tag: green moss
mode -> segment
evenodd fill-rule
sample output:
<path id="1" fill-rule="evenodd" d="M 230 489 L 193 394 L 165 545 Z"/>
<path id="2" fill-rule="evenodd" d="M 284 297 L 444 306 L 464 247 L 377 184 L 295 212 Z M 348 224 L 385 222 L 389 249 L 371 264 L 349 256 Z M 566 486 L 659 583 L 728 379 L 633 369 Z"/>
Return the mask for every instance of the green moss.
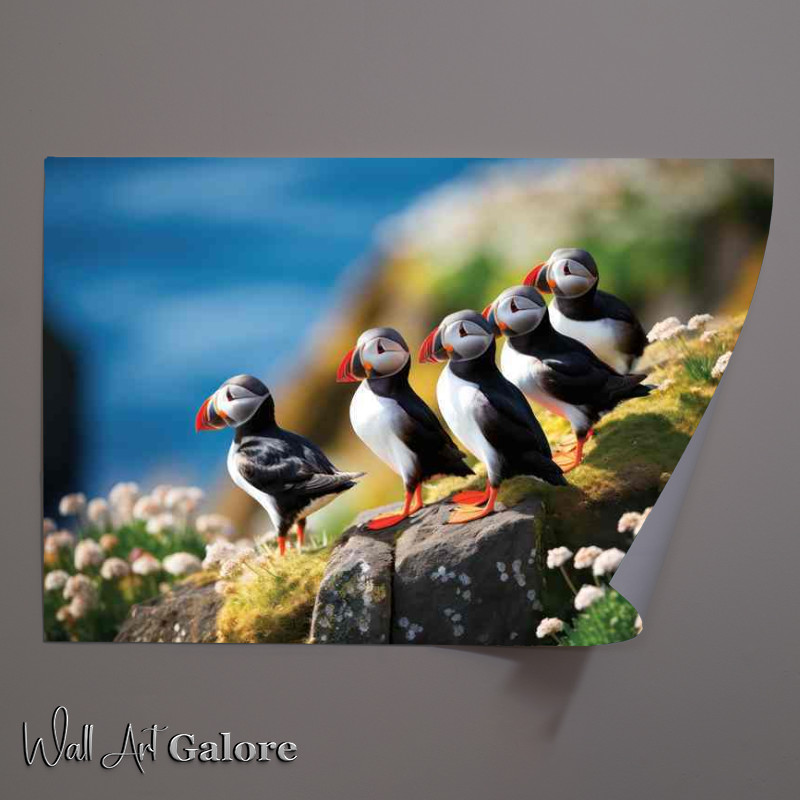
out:
<path id="1" fill-rule="evenodd" d="M 307 641 L 315 598 L 330 552 L 329 548 L 300 553 L 290 552 L 286 557 L 271 557 L 265 565 L 261 559 L 254 569 L 256 574 L 246 572 L 247 577 L 231 583 L 231 591 L 226 597 L 217 619 L 219 642 L 240 642 L 301 643 Z"/>
<path id="2" fill-rule="evenodd" d="M 608 589 L 604 597 L 594 602 L 591 606 L 576 617 L 571 627 L 565 628 L 565 636 L 559 643 L 566 646 L 588 646 L 626 641 L 636 636 L 635 622 L 638 615 L 636 609 L 616 591 Z"/>

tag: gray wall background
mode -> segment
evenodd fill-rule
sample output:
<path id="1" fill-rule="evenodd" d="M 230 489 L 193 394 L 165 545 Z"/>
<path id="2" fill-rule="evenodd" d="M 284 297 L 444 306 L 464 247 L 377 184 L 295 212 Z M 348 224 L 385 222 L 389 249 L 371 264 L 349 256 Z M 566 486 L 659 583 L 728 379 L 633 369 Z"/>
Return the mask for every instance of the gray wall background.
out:
<path id="1" fill-rule="evenodd" d="M 7 795 L 126 798 L 252 796 L 257 792 L 292 797 L 458 797 L 527 796 L 623 798 L 724 795 L 731 799 L 795 797 L 797 780 L 798 688 L 796 475 L 798 228 L 800 177 L 797 76 L 800 9 L 795 2 L 698 1 L 522 2 L 328 0 L 324 2 L 146 2 L 3 2 L 0 41 L 2 232 L 0 236 L 0 326 L 2 330 L 3 571 L 0 580 L 3 638 L 0 756 Z M 43 159 L 50 155 L 291 155 L 774 156 L 776 176 L 772 229 L 758 290 L 712 419 L 650 609 L 645 633 L 632 643 L 589 650 L 525 651 L 512 649 L 46 645 L 41 642 L 39 571 L 41 260 Z M 236 739 L 288 738 L 299 743 L 299 758 L 292 765 L 178 765 L 163 757 L 140 776 L 130 763 L 108 772 L 95 763 L 26 768 L 21 754 L 21 722 L 44 734 L 56 704 L 68 705 L 73 723 L 94 722 L 98 755 L 118 748 L 126 721 L 140 727 L 156 722 L 206 738 L 230 729 Z"/>

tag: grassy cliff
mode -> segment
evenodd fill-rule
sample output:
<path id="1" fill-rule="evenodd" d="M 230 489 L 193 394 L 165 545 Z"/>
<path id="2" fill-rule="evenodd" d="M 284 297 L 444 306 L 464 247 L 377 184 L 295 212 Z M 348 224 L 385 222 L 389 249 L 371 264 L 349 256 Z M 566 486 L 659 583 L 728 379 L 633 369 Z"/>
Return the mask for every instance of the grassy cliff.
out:
<path id="1" fill-rule="evenodd" d="M 713 369 L 720 355 L 734 348 L 745 315 L 718 324 L 712 335 L 688 334 L 648 347 L 649 381 L 658 387 L 647 397 L 628 401 L 601 420 L 587 447 L 584 463 L 569 474 L 569 487 L 552 487 L 530 478 L 518 478 L 504 483 L 498 499 L 508 507 L 532 496 L 542 499 L 544 507 L 535 534 L 540 559 L 552 548 L 565 546 L 573 550 L 589 545 L 627 549 L 633 534 L 617 530 L 617 521 L 627 511 L 644 509 L 654 503 L 676 465 L 719 383 Z M 269 558 L 229 585 L 218 621 L 221 641 L 257 642 L 301 642 L 307 639 L 316 591 L 331 547 L 319 547 L 308 553 L 292 553 L 285 559 Z M 572 619 L 572 595 L 559 572 L 546 572 L 547 583 L 543 601 L 548 615 Z M 483 484 L 483 475 L 468 479 L 449 478 L 430 483 L 425 490 L 425 503 L 444 502 L 455 491 Z M 566 422 L 537 407 L 536 412 L 552 443 L 570 440 Z M 635 615 L 619 597 L 609 597 L 607 617 L 612 620 L 625 619 L 625 630 L 630 629 Z M 589 630 L 571 634 L 575 644 L 586 643 L 603 624 L 603 615 L 596 609 Z M 607 642 L 628 637 L 609 630 Z M 624 609 L 622 618 L 614 610 Z M 578 585 L 580 576 L 573 574 Z"/>

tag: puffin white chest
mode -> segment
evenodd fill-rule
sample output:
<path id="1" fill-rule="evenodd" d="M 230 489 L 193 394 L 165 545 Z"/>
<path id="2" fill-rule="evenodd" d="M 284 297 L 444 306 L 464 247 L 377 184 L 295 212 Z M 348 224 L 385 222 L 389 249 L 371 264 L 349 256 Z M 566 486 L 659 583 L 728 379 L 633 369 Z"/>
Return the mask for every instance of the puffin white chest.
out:
<path id="1" fill-rule="evenodd" d="M 414 453 L 398 435 L 404 424 L 405 411 L 394 399 L 374 394 L 367 381 L 363 381 L 354 395 L 350 407 L 350 420 L 354 431 L 372 452 L 405 480 L 412 477 L 417 471 L 418 459 Z"/>
<path id="2" fill-rule="evenodd" d="M 535 357 L 523 354 L 513 348 L 507 341 L 501 352 L 500 364 L 502 375 L 515 385 L 530 399 L 541 402 L 540 397 L 543 393 L 539 384 L 538 375 L 543 368 L 541 361 Z"/>
<path id="3" fill-rule="evenodd" d="M 263 507 L 267 513 L 274 528 L 278 530 L 280 526 L 280 513 L 274 498 L 270 495 L 264 492 L 259 490 L 246 481 L 237 467 L 236 460 L 237 447 L 234 441 L 229 450 L 227 460 L 227 466 L 230 477 L 237 486 L 244 491 Z"/>
<path id="4" fill-rule="evenodd" d="M 475 417 L 475 410 L 480 402 L 484 402 L 477 384 L 467 381 L 453 374 L 448 363 L 442 372 L 437 384 L 437 401 L 441 412 L 450 429 L 471 453 L 484 463 L 494 460 L 494 450 L 486 439 Z"/>
<path id="5" fill-rule="evenodd" d="M 629 358 L 619 350 L 620 337 L 624 333 L 620 329 L 620 323 L 610 319 L 603 319 L 587 321 L 575 320 L 566 316 L 559 310 L 557 300 L 549 305 L 549 315 L 552 326 L 561 334 L 568 336 L 581 342 L 593 351 L 595 355 L 618 372 L 625 375 L 629 370 Z"/>

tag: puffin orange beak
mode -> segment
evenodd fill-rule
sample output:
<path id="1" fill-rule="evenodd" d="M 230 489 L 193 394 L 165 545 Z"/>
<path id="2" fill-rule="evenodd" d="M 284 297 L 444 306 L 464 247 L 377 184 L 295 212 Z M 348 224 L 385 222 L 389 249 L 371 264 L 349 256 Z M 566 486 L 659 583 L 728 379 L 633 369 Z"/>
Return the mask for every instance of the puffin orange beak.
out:
<path id="1" fill-rule="evenodd" d="M 448 350 L 442 346 L 438 325 L 426 338 L 423 342 L 419 350 L 418 357 L 419 363 L 434 363 L 447 360 L 449 356 Z"/>
<path id="2" fill-rule="evenodd" d="M 358 378 L 354 374 L 352 368 L 352 362 L 355 348 L 351 348 L 346 354 L 338 367 L 336 381 L 340 383 L 353 382 L 357 382 Z"/>
<path id="3" fill-rule="evenodd" d="M 482 315 L 492 326 L 501 332 L 505 331 L 508 326 L 504 323 L 497 320 L 492 303 L 490 304 L 483 310 Z"/>
<path id="4" fill-rule="evenodd" d="M 204 401 L 196 415 L 195 422 L 195 431 L 219 430 L 226 427 L 225 419 L 218 413 L 214 404 L 213 395 Z"/>
<path id="5" fill-rule="evenodd" d="M 540 278 L 542 271 L 546 266 L 547 262 L 542 262 L 534 267 L 526 276 L 523 282 L 524 285 L 529 286 L 533 286 L 541 292 L 549 293 L 551 291 L 552 287 L 548 281 L 542 280 Z"/>
<path id="6" fill-rule="evenodd" d="M 350 350 L 344 357 L 341 362 L 337 371 L 337 382 L 343 383 L 350 382 L 357 382 L 370 377 L 372 368 L 370 364 L 366 363 L 362 363 L 359 351 L 357 347 Z"/>

